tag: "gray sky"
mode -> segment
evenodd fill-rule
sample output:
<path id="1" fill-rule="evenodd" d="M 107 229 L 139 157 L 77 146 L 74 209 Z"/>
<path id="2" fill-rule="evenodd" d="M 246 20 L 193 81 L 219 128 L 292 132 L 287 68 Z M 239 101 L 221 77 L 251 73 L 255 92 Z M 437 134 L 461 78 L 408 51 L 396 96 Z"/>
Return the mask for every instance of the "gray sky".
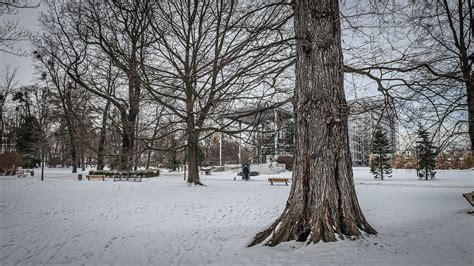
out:
<path id="1" fill-rule="evenodd" d="M 22 57 L 10 54 L 0 51 L 0 73 L 6 65 L 11 65 L 14 67 L 18 67 L 18 74 L 17 78 L 19 81 L 18 85 L 25 85 L 33 83 L 37 81 L 38 75 L 34 73 L 33 62 L 31 53 L 33 49 L 30 42 L 22 42 L 17 45 L 30 53 L 26 56 Z M 38 24 L 38 18 L 41 12 L 46 10 L 46 5 L 42 2 L 39 8 L 20 9 L 16 15 L 5 15 L 1 16 L 0 23 L 2 23 L 6 19 L 11 19 L 19 21 L 20 26 L 24 27 L 30 30 L 33 35 L 38 33 L 40 29 Z M 365 94 L 379 94 L 373 90 L 363 91 L 361 87 L 371 87 L 371 85 L 365 84 L 363 80 L 359 78 L 355 80 L 351 78 L 359 88 L 359 95 L 354 95 L 355 91 L 352 84 L 346 78 L 346 94 L 349 99 L 354 98 L 368 96 Z M 352 37 L 344 36 L 350 38 Z"/>
<path id="2" fill-rule="evenodd" d="M 0 51 L 0 71 L 2 71 L 6 65 L 11 65 L 19 68 L 17 77 L 19 81 L 19 85 L 24 85 L 33 83 L 35 80 L 33 65 L 32 56 L 28 55 L 29 56 L 22 57 L 10 54 Z M 37 20 L 39 15 L 43 8 L 41 7 L 34 9 L 23 9 L 19 10 L 18 14 L 12 15 L 1 15 L 0 22 L 1 23 L 7 19 L 19 20 L 19 25 L 28 29 L 34 34 L 39 30 L 38 22 Z M 28 41 L 23 43 L 19 43 L 17 47 L 20 47 L 26 51 L 31 51 L 32 49 L 31 45 Z"/>

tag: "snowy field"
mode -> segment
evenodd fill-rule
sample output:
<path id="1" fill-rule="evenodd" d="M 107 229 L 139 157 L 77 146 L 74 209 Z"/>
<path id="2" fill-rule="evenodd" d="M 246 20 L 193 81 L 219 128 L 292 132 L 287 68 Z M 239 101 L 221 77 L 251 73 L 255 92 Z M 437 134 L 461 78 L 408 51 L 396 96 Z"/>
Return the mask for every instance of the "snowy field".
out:
<path id="1" fill-rule="evenodd" d="M 379 264 L 400 265 L 474 265 L 474 215 L 466 214 L 471 208 L 461 194 L 474 190 L 474 171 L 440 171 L 435 181 L 418 181 L 413 171 L 395 170 L 392 178 L 384 181 L 374 181 L 367 168 L 355 168 L 356 186 L 361 207 L 372 226 L 378 230 L 379 235 L 353 241 L 342 241 L 306 246 L 297 242 L 285 243 L 273 248 L 262 246 L 247 248 L 246 245 L 256 233 L 265 228 L 277 218 L 283 210 L 290 188 L 284 185 L 270 186 L 265 176 L 253 177 L 250 182 L 234 181 L 232 172 L 214 173 L 210 176 L 202 176 L 205 188 L 184 185 L 182 173 L 164 173 L 161 177 L 146 179 L 140 183 L 101 181 L 77 181 L 76 175 L 70 174 L 68 169 L 47 169 L 44 183 L 40 181 L 37 173 L 35 178 L 0 177 L 0 265 L 25 264 L 117 264 L 197 265 L 206 264 L 222 265 L 235 264 L 260 265 L 268 264 L 275 265 Z M 291 176 L 290 172 L 274 176 Z"/>

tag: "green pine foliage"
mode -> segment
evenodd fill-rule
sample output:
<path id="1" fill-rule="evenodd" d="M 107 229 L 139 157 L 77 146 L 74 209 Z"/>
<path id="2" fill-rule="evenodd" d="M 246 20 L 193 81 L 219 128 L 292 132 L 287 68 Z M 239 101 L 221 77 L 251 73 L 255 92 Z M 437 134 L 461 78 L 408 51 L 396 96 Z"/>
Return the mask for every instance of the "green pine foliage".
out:
<path id="1" fill-rule="evenodd" d="M 29 168 L 33 168 L 39 165 L 41 161 L 40 156 L 41 129 L 37 119 L 34 116 L 29 115 L 22 117 L 22 121 L 16 133 L 17 138 L 16 141 L 16 147 L 17 151 L 21 153 L 24 158 L 22 167 Z"/>
<path id="2" fill-rule="evenodd" d="M 416 166 L 417 174 L 418 178 L 427 180 L 430 179 L 434 179 L 436 172 L 434 171 L 436 163 L 436 156 L 435 147 L 430 139 L 430 135 L 428 131 L 422 128 L 420 128 L 417 132 L 418 137 L 417 144 L 415 148 L 417 163 L 417 168 Z"/>
<path id="3" fill-rule="evenodd" d="M 385 176 L 386 177 L 391 177 L 392 169 L 391 157 L 392 153 L 391 144 L 388 139 L 385 132 L 380 128 L 376 128 L 372 139 L 371 150 L 370 149 L 371 155 L 370 170 L 373 175 L 375 179 L 379 179 L 383 180 Z"/>

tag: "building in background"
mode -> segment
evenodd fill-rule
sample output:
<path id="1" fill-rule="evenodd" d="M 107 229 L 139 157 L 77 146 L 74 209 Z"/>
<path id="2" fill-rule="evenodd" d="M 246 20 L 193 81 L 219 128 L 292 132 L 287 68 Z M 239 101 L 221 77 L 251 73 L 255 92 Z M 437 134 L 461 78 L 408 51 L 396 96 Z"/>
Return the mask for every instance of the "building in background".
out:
<path id="1" fill-rule="evenodd" d="M 386 133 L 391 145 L 391 149 L 393 153 L 397 150 L 397 141 L 396 122 L 394 113 L 389 109 L 386 108 L 383 98 L 377 97 L 371 97 L 349 101 L 350 113 L 348 120 L 348 126 L 350 147 L 353 166 L 369 166 L 370 148 L 373 134 L 376 128 L 379 127 Z"/>
<path id="2" fill-rule="evenodd" d="M 281 108 L 259 110 L 258 108 L 252 109 L 248 108 L 239 110 L 226 117 L 237 122 L 240 128 L 245 127 L 250 128 L 247 133 L 243 133 L 247 137 L 240 137 L 239 159 L 242 155 L 242 149 L 251 150 L 252 152 L 251 160 L 255 163 L 265 163 L 273 160 L 280 156 L 292 156 L 294 144 L 294 116 L 291 107 L 279 107 Z M 395 153 L 397 146 L 396 122 L 393 113 L 385 107 L 383 98 L 377 97 L 370 97 L 347 102 L 350 110 L 348 121 L 349 138 L 352 160 L 354 166 L 368 166 L 369 162 L 370 146 L 373 133 L 377 127 L 381 127 L 386 133 L 392 144 L 392 149 Z M 242 142 L 243 138 L 248 141 Z M 248 156 L 245 160 L 249 160 Z"/>

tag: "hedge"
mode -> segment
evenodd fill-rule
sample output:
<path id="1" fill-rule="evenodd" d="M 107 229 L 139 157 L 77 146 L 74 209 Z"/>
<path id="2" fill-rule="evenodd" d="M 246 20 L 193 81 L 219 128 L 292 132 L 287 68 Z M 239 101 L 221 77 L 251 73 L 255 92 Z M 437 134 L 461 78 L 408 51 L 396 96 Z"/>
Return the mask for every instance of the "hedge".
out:
<path id="1" fill-rule="evenodd" d="M 145 178 L 155 177 L 160 175 L 160 171 L 158 170 L 143 170 L 139 171 L 121 172 L 114 172 L 103 170 L 91 170 L 88 175 L 105 175 L 106 177 L 121 176 L 135 176 Z"/>

